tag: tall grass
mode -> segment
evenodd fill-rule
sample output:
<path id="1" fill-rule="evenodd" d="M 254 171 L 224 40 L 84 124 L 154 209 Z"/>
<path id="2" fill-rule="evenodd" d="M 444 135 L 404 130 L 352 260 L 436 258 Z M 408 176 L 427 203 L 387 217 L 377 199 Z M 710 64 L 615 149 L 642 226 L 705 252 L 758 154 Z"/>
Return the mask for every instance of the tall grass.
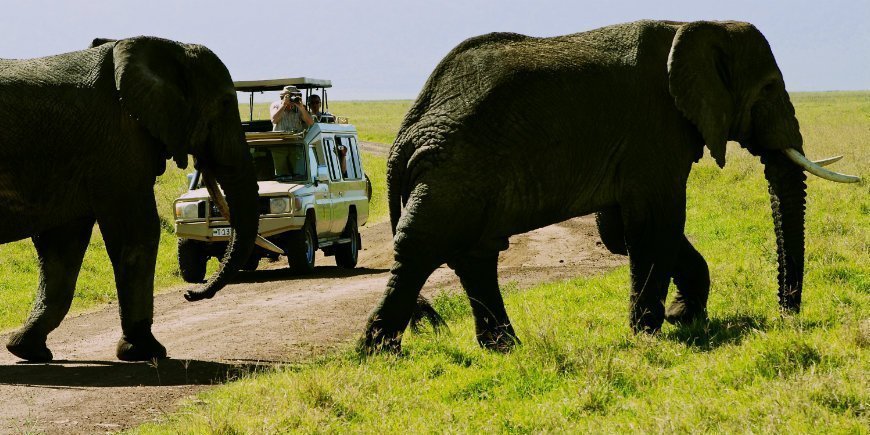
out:
<path id="1" fill-rule="evenodd" d="M 757 159 L 731 145 L 724 171 L 706 157 L 694 168 L 689 183 L 687 234 L 711 266 L 710 322 L 677 328 L 667 324 L 658 336 L 632 335 L 627 325 L 628 271 L 623 267 L 605 275 L 546 284 L 506 294 L 506 305 L 524 344 L 509 354 L 490 353 L 476 347 L 468 302 L 457 292 L 444 293 L 435 300 L 437 309 L 450 320 L 450 335 L 407 334 L 404 356 L 384 355 L 362 359 L 350 349 L 296 366 L 246 378 L 204 393 L 162 422 L 138 428 L 139 433 L 419 432 L 596 432 L 809 432 L 868 433 L 870 422 L 870 254 L 868 239 L 870 204 L 867 181 L 854 185 L 835 184 L 812 178 L 808 181 L 806 269 L 803 312 L 796 316 L 780 316 L 776 294 L 776 251 L 765 180 Z M 793 96 L 809 156 L 847 155 L 836 168 L 868 178 L 870 142 L 870 92 L 827 94 L 797 94 Z"/>

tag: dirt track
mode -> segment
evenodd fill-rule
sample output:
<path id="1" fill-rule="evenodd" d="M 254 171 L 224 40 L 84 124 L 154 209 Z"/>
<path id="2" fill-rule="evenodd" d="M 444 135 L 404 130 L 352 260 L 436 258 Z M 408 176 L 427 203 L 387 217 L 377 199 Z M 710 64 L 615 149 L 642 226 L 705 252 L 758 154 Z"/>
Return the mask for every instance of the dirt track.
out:
<path id="1" fill-rule="evenodd" d="M 114 356 L 114 345 L 121 335 L 116 306 L 68 318 L 49 337 L 49 345 L 57 360 L 50 364 L 23 364 L 8 352 L 0 351 L 0 432 L 87 433 L 114 431 L 138 425 L 175 409 L 180 399 L 225 381 L 242 372 L 320 354 L 354 340 L 361 331 L 368 311 L 379 300 L 387 280 L 392 254 L 389 224 L 383 223 L 361 229 L 365 251 L 361 251 L 359 268 L 349 271 L 338 269 L 331 258 L 318 257 L 316 271 L 312 277 L 299 278 L 288 275 L 285 261 L 274 263 L 262 262 L 257 272 L 241 272 L 237 280 L 212 300 L 195 303 L 183 301 L 183 286 L 156 297 L 154 333 L 167 348 L 171 358 L 155 364 L 118 362 Z M 627 262 L 624 258 L 610 255 L 600 244 L 591 216 L 575 219 L 512 238 L 510 249 L 500 257 L 500 283 L 514 282 L 521 288 L 539 283 L 598 273 Z M 458 281 L 448 268 L 440 268 L 429 280 L 423 292 L 429 294 L 445 288 L 459 289 Z M 0 338 L 5 343 L 7 334 Z"/>

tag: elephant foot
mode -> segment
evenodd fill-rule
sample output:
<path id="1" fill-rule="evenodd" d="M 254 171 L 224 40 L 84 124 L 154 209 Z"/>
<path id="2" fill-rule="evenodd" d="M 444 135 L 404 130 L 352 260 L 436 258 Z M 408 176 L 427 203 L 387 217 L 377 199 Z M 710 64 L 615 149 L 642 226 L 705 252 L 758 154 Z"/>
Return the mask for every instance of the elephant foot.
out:
<path id="1" fill-rule="evenodd" d="M 668 307 L 665 314 L 665 320 L 674 325 L 681 325 L 690 324 L 697 321 L 703 322 L 707 320 L 707 312 L 705 307 L 699 307 L 698 304 L 693 304 L 688 302 L 678 295 L 678 296 Z"/>
<path id="2" fill-rule="evenodd" d="M 382 353 L 392 353 L 397 354 L 401 353 L 401 333 L 386 333 L 382 330 L 374 329 L 368 329 L 365 335 L 358 345 L 358 350 L 361 354 L 368 355 L 372 355 Z"/>
<path id="3" fill-rule="evenodd" d="M 117 359 L 124 361 L 149 361 L 153 359 L 159 359 L 166 358 L 167 354 L 165 347 L 157 341 L 150 331 L 146 334 L 142 334 L 137 337 L 125 335 L 119 340 L 116 351 Z"/>
<path id="4" fill-rule="evenodd" d="M 11 336 L 6 346 L 11 353 L 20 358 L 30 362 L 47 362 L 53 360 L 53 355 L 46 345 L 45 338 L 37 339 L 28 338 L 24 332 L 18 331 Z"/>
<path id="5" fill-rule="evenodd" d="M 511 325 L 504 327 L 499 327 L 490 329 L 477 333 L 477 341 L 482 348 L 492 351 L 506 353 L 510 351 L 516 346 L 521 344 L 520 340 L 517 338 Z"/>
<path id="6" fill-rule="evenodd" d="M 653 313 L 646 311 L 648 312 L 633 313 L 631 317 L 631 326 L 634 333 L 640 333 L 655 334 L 659 332 L 664 321 L 664 313 Z"/>

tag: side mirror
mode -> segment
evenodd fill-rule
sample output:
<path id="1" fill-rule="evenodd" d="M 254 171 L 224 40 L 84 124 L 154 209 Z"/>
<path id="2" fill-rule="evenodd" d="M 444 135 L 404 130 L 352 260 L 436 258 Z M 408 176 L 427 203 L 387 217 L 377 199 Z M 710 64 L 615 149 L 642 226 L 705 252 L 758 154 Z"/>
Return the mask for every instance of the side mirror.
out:
<path id="1" fill-rule="evenodd" d="M 330 180 L 328 168 L 327 166 L 318 166 L 316 175 L 315 180 L 315 185 L 319 182 L 326 182 Z"/>

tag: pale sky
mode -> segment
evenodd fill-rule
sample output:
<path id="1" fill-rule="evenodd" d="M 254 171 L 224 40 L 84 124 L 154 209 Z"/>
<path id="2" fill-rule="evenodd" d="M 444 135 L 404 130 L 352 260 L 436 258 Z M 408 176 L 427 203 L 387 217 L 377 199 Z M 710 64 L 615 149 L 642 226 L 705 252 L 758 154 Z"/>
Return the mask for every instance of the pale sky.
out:
<path id="1" fill-rule="evenodd" d="M 331 79 L 334 87 L 329 94 L 331 100 L 414 98 L 436 64 L 451 48 L 468 37 L 494 31 L 509 31 L 535 36 L 561 35 L 644 18 L 679 20 L 739 20 L 752 22 L 767 36 L 790 91 L 870 90 L 870 0 L 773 0 L 690 1 L 616 0 L 594 1 L 549 0 L 501 1 L 488 0 L 404 1 L 361 1 L 339 0 L 309 1 L 99 0 L 87 1 L 0 0 L 0 58 L 33 58 L 85 48 L 94 37 L 117 38 L 140 35 L 150 35 L 206 45 L 224 61 L 236 81 L 299 76 Z"/>

